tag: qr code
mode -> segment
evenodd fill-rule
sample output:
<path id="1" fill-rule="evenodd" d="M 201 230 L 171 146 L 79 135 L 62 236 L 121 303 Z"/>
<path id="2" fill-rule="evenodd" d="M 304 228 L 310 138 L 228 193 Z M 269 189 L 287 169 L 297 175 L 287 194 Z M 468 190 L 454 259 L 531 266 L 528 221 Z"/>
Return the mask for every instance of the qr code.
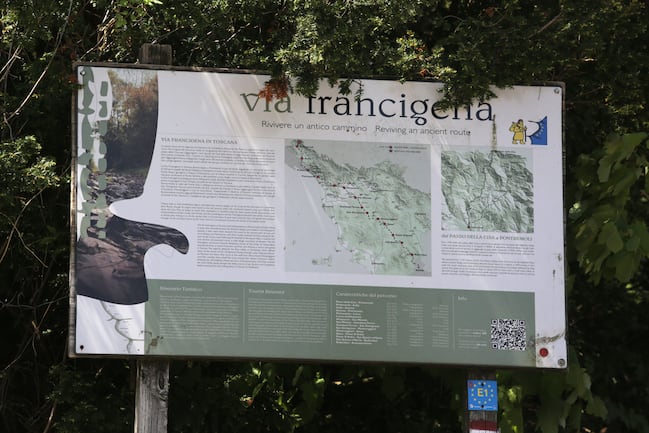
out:
<path id="1" fill-rule="evenodd" d="M 527 346 L 526 327 L 525 320 L 509 319 L 493 319 L 491 322 L 491 344 L 493 349 L 502 350 L 510 350 L 525 351 Z"/>

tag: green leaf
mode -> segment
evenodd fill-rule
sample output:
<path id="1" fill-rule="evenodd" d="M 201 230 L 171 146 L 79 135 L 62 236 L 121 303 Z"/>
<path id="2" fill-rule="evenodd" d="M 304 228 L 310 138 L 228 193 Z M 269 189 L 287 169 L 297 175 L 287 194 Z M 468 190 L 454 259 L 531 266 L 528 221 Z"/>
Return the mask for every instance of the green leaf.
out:
<path id="1" fill-rule="evenodd" d="M 555 399 L 557 400 L 543 402 L 538 414 L 538 422 L 539 430 L 544 433 L 558 433 L 560 424 L 562 424 L 561 417 L 563 406 L 561 399 Z"/>
<path id="2" fill-rule="evenodd" d="M 623 157 L 628 157 L 637 147 L 639 145 L 645 140 L 649 137 L 649 134 L 643 132 L 634 133 L 626 134 L 622 137 L 623 146 L 622 151 Z"/>
<path id="3" fill-rule="evenodd" d="M 519 399 L 515 399 L 512 401 L 508 399 L 500 399 L 501 417 L 499 424 L 502 433 L 522 433 L 524 423 L 521 403 Z"/>
<path id="4" fill-rule="evenodd" d="M 565 409 L 565 403 L 562 396 L 565 386 L 566 377 L 562 374 L 557 374 L 552 372 L 543 375 L 540 392 L 541 405 L 538 412 L 538 423 L 540 430 L 544 433 L 558 433 L 558 428 L 565 423 L 564 415 Z"/>
<path id="5" fill-rule="evenodd" d="M 624 198 L 625 201 L 628 198 L 630 189 L 634 183 L 638 180 L 639 174 L 639 170 L 626 167 L 621 167 L 618 171 L 620 172 L 618 176 L 615 176 L 613 188 L 610 194 L 615 198 Z"/>
<path id="6" fill-rule="evenodd" d="M 586 412 L 591 415 L 596 416 L 602 419 L 606 418 L 608 411 L 606 405 L 602 399 L 598 397 L 594 397 L 589 400 L 586 408 Z"/>
<path id="7" fill-rule="evenodd" d="M 615 224 L 611 222 L 607 222 L 607 223 L 603 225 L 598 238 L 598 242 L 601 244 L 605 244 L 611 252 L 616 253 L 622 250 L 624 246 L 624 243 L 619 233 Z"/>
<path id="8" fill-rule="evenodd" d="M 598 177 L 601 183 L 608 182 L 611 171 L 613 166 L 623 160 L 629 158 L 641 142 L 647 137 L 647 133 L 634 133 L 622 136 L 616 135 L 609 136 L 604 145 L 604 155 L 600 160 L 598 170 Z"/>
<path id="9" fill-rule="evenodd" d="M 604 203 L 596 207 L 593 212 L 591 217 L 595 222 L 599 224 L 604 222 L 607 220 L 613 220 L 618 215 L 619 209 L 608 203 Z"/>
<path id="10" fill-rule="evenodd" d="M 646 224 L 641 221 L 636 221 L 631 225 L 631 229 L 633 234 L 633 238 L 638 240 L 640 246 L 647 256 L 649 253 L 649 231 Z"/>
<path id="11" fill-rule="evenodd" d="M 590 391 L 591 381 L 590 377 L 582 367 L 571 365 L 567 373 L 566 382 L 575 389 L 579 397 L 583 397 L 586 393 Z"/>
<path id="12" fill-rule="evenodd" d="M 582 405 L 576 404 L 570 407 L 569 411 L 566 415 L 566 427 L 567 431 L 575 431 L 573 432 L 581 431 L 582 409 Z"/>
<path id="13" fill-rule="evenodd" d="M 254 398 L 259 394 L 267 382 L 265 378 L 264 380 L 256 385 L 253 390 L 251 397 Z"/>
<path id="14" fill-rule="evenodd" d="M 629 238 L 625 246 L 625 250 L 629 252 L 636 252 L 640 246 L 640 238 L 638 237 L 632 236 L 634 237 Z"/>
<path id="15" fill-rule="evenodd" d="M 597 172 L 599 181 L 603 183 L 608 181 L 610 175 L 611 169 L 613 162 L 611 158 L 605 157 L 600 160 Z"/>
<path id="16" fill-rule="evenodd" d="M 626 282 L 630 281 L 633 276 L 638 268 L 639 262 L 636 255 L 625 251 L 612 257 L 610 261 L 611 266 L 615 268 L 615 276 L 618 280 L 622 282 Z"/>
<path id="17" fill-rule="evenodd" d="M 299 381 L 301 376 L 304 369 L 304 365 L 300 365 L 296 370 L 296 371 L 292 380 L 292 385 L 295 386 L 297 385 Z"/>

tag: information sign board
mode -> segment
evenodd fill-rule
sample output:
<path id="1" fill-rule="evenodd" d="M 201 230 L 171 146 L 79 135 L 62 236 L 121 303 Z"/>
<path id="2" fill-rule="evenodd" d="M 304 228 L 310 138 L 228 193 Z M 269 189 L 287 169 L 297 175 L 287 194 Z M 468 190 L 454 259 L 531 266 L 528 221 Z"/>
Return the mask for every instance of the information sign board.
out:
<path id="1" fill-rule="evenodd" d="M 72 216 L 74 241 L 71 273 L 73 332 L 71 355 L 196 357 L 451 364 L 562 368 L 566 366 L 563 241 L 562 85 L 495 88 L 496 98 L 444 111 L 440 104 L 442 86 L 438 83 L 355 80 L 348 96 L 324 82 L 311 98 L 290 93 L 282 99 L 259 97 L 269 76 L 204 70 L 159 69 L 110 64 L 78 64 L 76 70 L 79 86 L 75 104 L 76 129 Z"/>

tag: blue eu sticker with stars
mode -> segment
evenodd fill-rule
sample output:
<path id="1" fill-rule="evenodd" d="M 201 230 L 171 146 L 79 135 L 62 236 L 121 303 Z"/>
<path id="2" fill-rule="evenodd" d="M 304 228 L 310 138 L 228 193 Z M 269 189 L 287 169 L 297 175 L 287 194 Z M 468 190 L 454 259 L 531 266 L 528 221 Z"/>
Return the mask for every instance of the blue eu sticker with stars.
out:
<path id="1" fill-rule="evenodd" d="M 498 401 L 497 382 L 492 380 L 468 380 L 468 410 L 479 411 L 498 411 Z"/>

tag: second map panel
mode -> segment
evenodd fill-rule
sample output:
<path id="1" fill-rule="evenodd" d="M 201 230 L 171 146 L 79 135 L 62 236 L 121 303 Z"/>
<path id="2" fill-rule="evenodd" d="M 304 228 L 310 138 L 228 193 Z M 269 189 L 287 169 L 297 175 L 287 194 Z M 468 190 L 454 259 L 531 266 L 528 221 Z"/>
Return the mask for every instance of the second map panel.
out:
<path id="1" fill-rule="evenodd" d="M 442 230 L 518 233 L 534 233 L 534 204 L 533 181 L 529 151 L 521 150 L 516 152 L 510 151 L 487 150 L 475 148 L 468 150 L 451 150 L 443 151 L 441 156 L 442 166 Z"/>

